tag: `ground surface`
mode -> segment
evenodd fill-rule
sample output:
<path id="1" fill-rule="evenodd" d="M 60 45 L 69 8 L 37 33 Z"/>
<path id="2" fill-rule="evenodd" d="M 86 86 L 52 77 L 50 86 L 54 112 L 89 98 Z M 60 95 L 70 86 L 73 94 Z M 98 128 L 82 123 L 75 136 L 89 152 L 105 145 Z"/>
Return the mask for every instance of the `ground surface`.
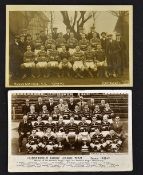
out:
<path id="1" fill-rule="evenodd" d="M 37 78 L 28 77 L 24 79 L 20 78 L 11 78 L 10 81 L 10 86 L 64 86 L 75 85 L 75 86 L 79 85 L 83 86 L 84 85 L 102 85 L 102 86 L 106 85 L 110 86 L 112 85 L 114 86 L 124 84 L 128 84 L 129 82 L 129 77 L 128 70 L 125 70 L 124 75 L 120 77 L 114 78 L 113 77 L 107 78 L 98 78 L 100 77 L 92 78 L 84 77 L 83 79 L 79 79 L 79 78 L 76 79 L 72 77 L 68 78 L 70 77 L 61 78 L 55 77 L 45 78 L 41 77 Z"/>
<path id="2" fill-rule="evenodd" d="M 26 148 L 23 148 L 23 152 L 19 153 L 18 150 L 18 134 L 17 130 L 19 122 L 15 121 L 13 122 L 12 123 L 12 130 L 11 134 L 12 142 L 11 141 L 12 147 L 12 154 L 17 155 L 24 155 L 26 154 L 25 149 Z M 62 150 L 64 151 L 59 151 L 55 153 L 58 155 L 80 155 L 81 153 L 80 151 L 76 150 Z M 124 153 L 128 151 L 128 144 L 127 139 L 126 139 L 123 146 L 122 152 Z M 124 121 L 123 119 L 124 129 L 127 134 L 128 127 L 127 123 L 127 119 L 125 119 Z M 26 143 L 24 139 L 23 144 L 25 144 Z"/>

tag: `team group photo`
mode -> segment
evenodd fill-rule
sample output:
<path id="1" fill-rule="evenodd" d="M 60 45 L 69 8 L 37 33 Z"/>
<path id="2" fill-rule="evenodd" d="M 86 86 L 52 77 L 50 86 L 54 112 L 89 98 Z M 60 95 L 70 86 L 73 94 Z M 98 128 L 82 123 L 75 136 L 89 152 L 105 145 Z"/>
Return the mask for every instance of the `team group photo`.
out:
<path id="1" fill-rule="evenodd" d="M 95 153 L 128 153 L 128 94 L 124 93 L 123 94 L 109 93 L 33 93 L 28 93 L 13 93 L 11 97 L 11 120 L 10 124 L 11 130 L 10 132 L 11 136 L 11 149 L 13 155 L 26 155 L 30 154 L 35 155 L 49 155 L 53 154 L 62 155 L 77 155 Z"/>
<path id="2" fill-rule="evenodd" d="M 7 54 L 9 58 L 8 72 L 8 86 L 44 86 L 57 85 L 62 86 L 79 85 L 105 85 L 106 83 L 112 85 L 117 84 L 117 85 L 130 83 L 131 78 L 130 73 L 131 57 L 129 53 L 129 47 L 129 43 L 130 10 L 122 11 L 95 11 L 53 11 L 9 11 L 9 23 L 8 30 L 9 34 L 8 41 L 9 52 Z"/>

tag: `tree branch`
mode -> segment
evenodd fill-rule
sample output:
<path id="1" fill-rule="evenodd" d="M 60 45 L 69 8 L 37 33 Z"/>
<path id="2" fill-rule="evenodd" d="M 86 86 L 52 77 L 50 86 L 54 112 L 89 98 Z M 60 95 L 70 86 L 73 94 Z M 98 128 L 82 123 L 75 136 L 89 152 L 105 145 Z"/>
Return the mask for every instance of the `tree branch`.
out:
<path id="1" fill-rule="evenodd" d="M 74 20 L 72 27 L 74 28 L 77 18 L 78 13 L 79 12 L 75 11 Z"/>

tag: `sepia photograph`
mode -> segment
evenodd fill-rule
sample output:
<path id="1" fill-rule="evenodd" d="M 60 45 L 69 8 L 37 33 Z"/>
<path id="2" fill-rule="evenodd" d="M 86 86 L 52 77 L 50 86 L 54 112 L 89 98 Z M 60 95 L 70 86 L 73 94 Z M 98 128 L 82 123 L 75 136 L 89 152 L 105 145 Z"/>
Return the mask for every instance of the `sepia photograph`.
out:
<path id="1" fill-rule="evenodd" d="M 79 87 L 104 86 L 112 87 L 114 86 L 125 87 L 133 85 L 133 49 L 132 45 L 133 39 L 133 10 L 131 5 L 91 5 L 93 6 L 87 5 L 55 5 L 57 6 L 49 5 L 6 5 L 6 76 L 6 87 L 49 87 L 53 86 L 70 87 Z"/>
<path id="2" fill-rule="evenodd" d="M 9 143 L 9 170 L 13 172 L 22 171 L 26 171 L 26 167 L 28 167 L 28 172 L 33 166 L 36 171 L 61 171 L 76 171 L 74 170 L 84 171 L 87 167 L 91 168 L 91 171 L 105 171 L 111 170 L 115 171 L 132 170 L 132 130 L 131 95 L 131 91 L 123 90 L 105 90 L 84 90 L 80 91 L 76 90 L 35 91 L 29 90 L 22 91 L 9 91 L 8 102 L 9 104 L 8 109 L 9 129 L 8 133 Z M 128 161 L 123 166 L 122 161 Z"/>

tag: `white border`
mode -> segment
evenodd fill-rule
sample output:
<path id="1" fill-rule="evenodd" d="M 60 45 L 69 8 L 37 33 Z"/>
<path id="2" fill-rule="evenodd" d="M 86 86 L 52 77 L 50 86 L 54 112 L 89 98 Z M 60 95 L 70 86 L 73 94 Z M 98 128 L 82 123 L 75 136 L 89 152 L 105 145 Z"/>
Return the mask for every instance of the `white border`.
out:
<path id="1" fill-rule="evenodd" d="M 73 11 L 77 10 L 78 11 L 84 10 L 93 11 L 93 10 L 100 11 L 104 11 L 113 10 L 118 11 L 118 10 L 122 11 L 124 10 L 129 11 L 129 83 L 127 84 L 114 84 L 114 81 L 111 85 L 111 83 L 107 84 L 102 84 L 94 85 L 96 84 L 86 85 L 63 85 L 54 85 L 56 87 L 80 87 L 124 87 L 132 87 L 133 85 L 133 5 L 6 5 L 6 50 L 6 62 L 5 67 L 6 71 L 5 76 L 5 86 L 8 87 L 21 87 L 19 88 L 26 87 L 53 87 L 53 85 L 48 85 L 28 86 L 25 85 L 19 86 L 10 85 L 9 82 L 9 11 L 48 11 L 46 10 L 54 11 L 58 11 L 62 10 Z"/>
<path id="2" fill-rule="evenodd" d="M 13 90 L 8 92 L 8 171 L 11 172 L 90 172 L 109 171 L 131 171 L 133 170 L 132 153 L 132 91 L 130 90 L 38 90 Z M 91 168 L 87 169 L 82 167 L 80 168 L 56 168 L 58 169 L 50 168 L 40 168 L 42 167 L 36 168 L 31 167 L 27 168 L 23 168 L 17 167 L 16 166 L 15 162 L 23 159 L 23 162 L 25 158 L 29 156 L 17 155 L 12 155 L 11 152 L 11 112 L 12 108 L 11 103 L 11 95 L 15 93 L 33 93 L 37 94 L 42 93 L 96 93 L 115 94 L 128 94 L 128 153 L 114 154 L 110 154 L 111 160 L 118 163 L 119 165 L 119 167 L 114 168 Z M 46 157 L 46 155 L 33 155 L 36 157 L 44 157 L 42 156 Z M 96 157 L 99 155 L 95 155 Z M 106 155 L 105 152 L 104 155 Z M 108 154 L 107 154 L 108 156 L 110 155 Z M 83 158 L 85 155 L 83 156 L 82 154 Z M 62 155 L 57 155 L 60 156 Z"/>

